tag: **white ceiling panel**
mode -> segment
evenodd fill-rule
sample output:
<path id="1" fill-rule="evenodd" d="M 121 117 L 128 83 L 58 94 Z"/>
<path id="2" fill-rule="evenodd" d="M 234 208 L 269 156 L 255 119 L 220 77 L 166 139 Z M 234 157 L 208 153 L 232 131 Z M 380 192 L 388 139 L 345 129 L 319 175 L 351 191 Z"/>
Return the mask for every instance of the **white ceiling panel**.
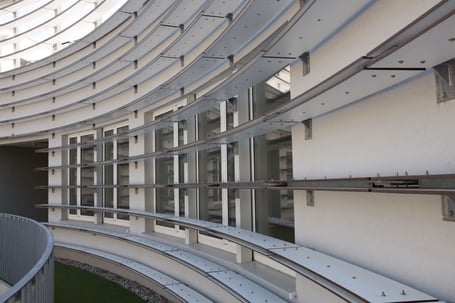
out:
<path id="1" fill-rule="evenodd" d="M 424 33 L 416 39 L 405 45 L 383 59 L 370 66 L 374 68 L 430 68 L 455 57 L 455 17 L 453 14 L 452 16 L 428 31 Z"/>
<path id="2" fill-rule="evenodd" d="M 32 64 L 27 65 L 13 71 L 15 73 L 23 72 L 34 69 L 39 67 L 64 58 L 74 53 L 83 48 L 88 44 L 89 44 L 112 31 L 115 28 L 127 20 L 131 16 L 124 13 L 117 13 L 100 25 L 95 31 L 90 33 L 81 40 L 76 41 L 67 47 L 52 55 L 48 57 L 42 59 Z"/>
<path id="3" fill-rule="evenodd" d="M 13 28 L 19 26 L 25 22 L 29 22 L 33 19 L 43 14 L 43 9 L 49 10 L 53 10 L 58 7 L 59 1 L 50 0 L 43 3 L 39 6 L 34 7 L 32 10 L 28 9 L 31 5 L 31 3 L 27 1 L 20 1 L 16 2 L 16 4 L 4 9 L 0 7 L 0 17 L 5 14 L 6 15 L 10 15 L 14 12 L 19 12 L 14 19 L 9 19 L 6 22 L 0 23 L 0 26 L 9 28 Z M 26 9 L 26 13 L 24 15 L 24 9 Z"/>
<path id="4" fill-rule="evenodd" d="M 201 44 L 220 27 L 224 23 L 228 23 L 227 19 L 215 17 L 201 16 L 183 35 L 169 50 L 165 52 L 165 56 L 175 57 L 179 57 L 187 54 L 194 48 Z"/>
<path id="5" fill-rule="evenodd" d="M 78 41 L 80 41 L 89 44 L 100 39 L 112 31 L 127 20 L 133 17 L 132 16 L 131 14 L 123 13 L 119 12 L 112 15 L 109 19 L 104 22 L 94 31 L 88 34 L 88 35 Z"/>
<path id="6" fill-rule="evenodd" d="M 131 14 L 140 10 L 149 0 L 128 0 L 120 9 L 119 11 L 129 13 Z"/>
<path id="7" fill-rule="evenodd" d="M 149 35 L 143 40 L 133 49 L 124 56 L 123 55 L 122 60 L 131 61 L 137 60 L 153 50 L 167 39 L 176 33 L 180 31 L 180 29 L 175 27 L 160 26 Z"/>
<path id="8" fill-rule="evenodd" d="M 50 81 L 53 79 L 57 79 L 73 73 L 87 65 L 87 64 L 80 61 L 77 62 L 68 66 L 63 69 L 57 71 L 53 73 L 46 75 L 45 78 L 46 79 L 49 81 Z M 74 76 L 75 75 L 71 76 L 74 77 Z"/>
<path id="9" fill-rule="evenodd" d="M 338 31 L 355 15 L 373 2 L 372 0 L 356 0 L 344 1 L 342 5 L 337 5 L 335 9 L 333 1 L 329 0 L 319 0 L 313 2 L 307 10 L 302 12 L 303 15 L 292 25 L 284 36 L 272 47 L 265 53 L 269 56 L 292 56 L 297 57 L 306 51 L 311 51 L 314 49 L 327 38 L 334 33 Z"/>
<path id="10" fill-rule="evenodd" d="M 145 70 L 132 77 L 125 81 L 95 96 L 83 101 L 84 102 L 92 103 L 95 102 L 100 102 L 111 97 L 119 94 L 129 89 L 134 85 L 138 83 L 142 82 L 154 76 L 171 65 L 179 62 L 175 59 L 164 58 L 160 58 L 151 65 Z M 160 93 L 164 93 L 165 90 L 159 89 L 163 91 Z M 159 93 L 155 95 L 161 95 Z M 153 91 L 153 93 L 157 92 Z"/>
<path id="11" fill-rule="evenodd" d="M 29 87 L 34 87 L 32 86 L 38 85 L 44 83 L 48 81 L 48 79 L 42 78 L 37 78 L 32 81 L 26 82 L 19 85 L 12 86 L 5 89 L 0 89 L 0 92 L 5 93 L 3 92 L 7 92 L 10 94 L 12 90 L 20 90 L 25 89 Z"/>
<path id="12" fill-rule="evenodd" d="M 180 2 L 176 8 L 167 16 L 162 20 L 162 24 L 170 26 L 179 26 L 182 24 L 186 25 L 189 22 L 199 13 L 203 10 L 205 6 L 208 1 L 206 0 L 185 0 Z"/>
<path id="13" fill-rule="evenodd" d="M 207 95 L 204 99 L 211 100 L 224 100 L 235 96 L 239 91 L 243 91 L 256 84 L 271 77 L 278 71 L 290 63 L 294 59 L 280 58 L 268 58 L 262 57 L 257 60 L 249 67 L 244 71 L 240 71 L 232 75 L 231 78 L 225 81 L 222 88 L 218 89 L 214 92 Z"/>
<path id="14" fill-rule="evenodd" d="M 420 70 L 364 70 L 352 77 L 306 102 L 297 106 L 297 104 L 303 100 L 297 97 L 294 102 L 289 103 L 289 107 L 284 110 L 282 109 L 283 114 L 276 119 L 293 120 L 301 121 L 310 118 L 316 117 L 329 112 L 336 110 L 353 103 L 361 100 L 371 95 L 400 83 L 423 72 Z"/>
<path id="15" fill-rule="evenodd" d="M 232 0 L 226 1 L 227 0 L 220 1 L 222 0 L 218 1 L 214 1 L 205 9 L 204 14 L 208 15 L 224 17 L 230 13 L 234 13 L 238 11 L 241 7 L 247 3 L 249 1 L 243 0 Z"/>
<path id="16" fill-rule="evenodd" d="M 187 69 L 183 73 L 170 83 L 170 87 L 177 88 L 186 87 L 188 86 L 209 74 L 213 71 L 217 69 L 221 65 L 223 65 L 226 61 L 226 59 L 214 58 L 206 58 L 202 57 L 194 64 Z"/>
<path id="17" fill-rule="evenodd" d="M 89 64 L 98 61 L 109 55 L 126 44 L 130 41 L 131 41 L 131 38 L 118 35 L 117 35 L 103 46 L 98 48 L 88 56 L 80 60 L 86 64 Z"/>
<path id="18" fill-rule="evenodd" d="M 90 83 L 99 81 L 112 75 L 115 77 L 117 72 L 118 72 L 129 65 L 131 65 L 131 62 L 129 62 L 117 60 L 111 64 L 104 68 L 98 71 L 83 79 L 82 81 L 86 83 Z"/>
<path id="19" fill-rule="evenodd" d="M 152 24 L 156 22 L 160 18 L 169 10 L 175 5 L 176 1 L 174 0 L 156 0 L 148 3 L 147 7 L 142 11 L 140 13 L 136 19 L 132 26 L 128 27 L 127 29 L 122 32 L 122 35 L 130 37 L 136 36 L 140 34 Z"/>
<path id="20" fill-rule="evenodd" d="M 0 9 L 5 9 L 12 10 L 19 6 L 24 7 L 25 7 L 30 4 L 23 0 L 16 0 L 18 1 L 12 0 L 4 0 L 0 2 Z"/>
<path id="21" fill-rule="evenodd" d="M 179 110 L 175 112 L 175 114 L 170 115 L 169 119 L 176 121 L 184 120 L 192 118 L 193 116 L 206 111 L 213 108 L 213 107 L 218 106 L 221 101 L 212 101 L 200 100 L 202 101 L 197 101 L 190 105 L 188 105 Z"/>
<path id="22" fill-rule="evenodd" d="M 157 75 L 174 64 L 180 64 L 178 59 L 172 58 L 160 57 L 155 61 L 151 64 L 137 73 L 121 84 L 122 87 L 131 87 L 132 85 L 139 84 Z M 165 79 L 162 80 L 165 81 Z"/>
<path id="23" fill-rule="evenodd" d="M 207 50 L 207 56 L 216 57 L 221 57 L 225 58 L 230 55 L 238 53 L 238 52 L 266 26 L 270 23 L 279 12 L 288 7 L 289 4 L 293 2 L 292 0 L 283 1 L 269 0 L 265 0 L 261 1 L 254 1 L 247 7 L 244 13 L 240 16 L 223 36 L 221 40 L 214 45 L 214 46 Z"/>
<path id="24" fill-rule="evenodd" d="M 129 105 L 130 110 L 140 109 L 155 103 L 159 101 L 172 96 L 177 97 L 177 94 L 180 95 L 180 91 L 167 87 L 160 86 L 155 89 L 145 96 L 141 98 L 141 99 L 130 106 Z"/>

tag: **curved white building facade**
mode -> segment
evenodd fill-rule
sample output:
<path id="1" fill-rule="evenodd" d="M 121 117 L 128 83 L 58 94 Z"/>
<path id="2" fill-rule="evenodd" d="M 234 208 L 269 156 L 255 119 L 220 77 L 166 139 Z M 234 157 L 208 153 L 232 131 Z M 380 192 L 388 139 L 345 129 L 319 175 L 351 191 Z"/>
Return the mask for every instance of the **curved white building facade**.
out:
<path id="1" fill-rule="evenodd" d="M 45 167 L 34 167 L 47 173 L 46 184 L 37 184 L 47 195 L 47 201 L 33 201 L 48 210 L 48 225 L 56 238 L 56 255 L 102 267 L 139 282 L 176 301 L 275 302 L 455 302 L 455 260 L 452 252 L 455 247 L 455 139 L 453 135 L 455 107 L 455 1 L 419 0 L 382 1 L 352 0 L 336 3 L 324 0 L 209 1 L 127 0 L 118 10 L 107 1 L 42 1 L 41 6 L 21 12 L 28 1 L 7 1 L 1 4 L 5 16 L 2 28 L 0 90 L 0 149 L 35 146 L 38 155 L 47 156 Z M 18 30 L 20 23 L 51 10 L 45 22 Z M 53 30 L 26 47 L 19 42 L 50 26 Z M 35 60 L 23 58 L 51 45 L 51 55 Z M 4 155 L 5 162 L 23 163 L 19 152 Z M 80 12 L 72 27 L 64 15 Z M 82 36 L 78 25 L 89 24 Z M 12 171 L 4 171 L 5 180 Z"/>

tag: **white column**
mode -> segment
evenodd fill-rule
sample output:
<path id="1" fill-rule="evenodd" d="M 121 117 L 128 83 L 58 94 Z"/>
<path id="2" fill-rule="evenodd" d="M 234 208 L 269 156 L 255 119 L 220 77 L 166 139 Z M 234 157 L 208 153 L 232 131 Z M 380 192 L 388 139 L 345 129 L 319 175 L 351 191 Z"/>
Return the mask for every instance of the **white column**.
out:
<path id="1" fill-rule="evenodd" d="M 138 160 L 129 164 L 129 184 L 146 184 L 146 179 L 145 159 L 143 160 Z M 136 187 L 138 188 L 130 188 L 129 193 L 129 203 L 130 209 L 137 210 L 150 210 L 146 205 L 146 196 L 144 188 Z M 129 144 L 129 157 L 134 156 L 143 155 L 146 149 L 145 142 L 145 138 L 143 134 L 130 137 Z M 130 232 L 140 234 L 146 232 L 147 220 L 144 218 L 130 216 Z M 141 112 L 134 112 L 129 117 L 129 128 L 132 129 L 140 126 L 144 124 L 144 114 Z"/>
<path id="2" fill-rule="evenodd" d="M 49 188 L 48 193 L 48 204 L 67 205 L 68 201 L 67 197 L 68 193 L 64 186 L 67 185 L 67 176 L 66 169 L 58 168 L 48 170 L 48 182 L 49 186 L 55 185 L 55 188 Z M 60 149 L 48 152 L 48 167 L 59 166 L 64 166 L 68 164 L 66 150 Z M 67 218 L 68 211 L 57 208 L 49 208 L 48 213 L 48 222 L 58 222 Z M 48 148 L 59 147 L 66 144 L 63 135 L 51 134 L 48 139 Z"/>
<path id="3" fill-rule="evenodd" d="M 188 188 L 187 193 L 185 197 L 185 216 L 191 218 L 198 218 L 197 209 L 198 190 L 195 188 Z M 185 171 L 185 177 L 184 179 L 185 183 L 193 183 L 197 182 L 197 156 L 196 151 L 191 151 L 187 153 L 187 163 Z M 192 142 L 196 139 L 196 120 L 194 115 L 192 118 L 188 119 L 186 124 L 187 126 L 186 133 L 184 137 L 184 143 L 186 144 Z M 187 228 L 185 231 L 185 242 L 187 245 L 194 244 L 198 242 L 198 234 L 196 230 Z"/>
<path id="4" fill-rule="evenodd" d="M 239 197 L 235 202 L 236 222 L 236 226 L 244 229 L 251 230 L 253 225 L 252 198 L 252 189 L 239 189 Z M 251 173 L 252 167 L 250 153 L 250 138 L 246 138 L 238 141 L 238 155 L 235 156 L 235 181 L 251 181 Z M 247 89 L 238 95 L 237 104 L 237 111 L 234 116 L 234 127 L 249 120 L 249 95 Z M 253 257 L 252 250 L 239 245 L 237 245 L 236 259 L 238 263 L 242 263 L 251 262 Z"/>

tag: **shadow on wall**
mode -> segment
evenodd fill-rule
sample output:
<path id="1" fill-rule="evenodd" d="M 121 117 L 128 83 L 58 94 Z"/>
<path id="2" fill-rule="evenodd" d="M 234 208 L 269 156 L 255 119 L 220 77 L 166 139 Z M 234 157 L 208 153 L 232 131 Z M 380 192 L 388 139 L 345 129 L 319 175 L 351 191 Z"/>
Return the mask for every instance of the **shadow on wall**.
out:
<path id="1" fill-rule="evenodd" d="M 41 167 L 46 167 L 48 164 L 47 153 L 38 153 L 35 151 L 38 147 L 31 143 L 30 146 L 0 146 L 0 212 L 13 214 L 26 217 L 31 218 L 37 221 L 47 221 L 47 210 L 35 208 L 34 204 L 47 203 L 48 198 L 47 191 L 42 189 L 36 189 L 36 186 L 43 185 L 47 185 L 47 171 L 37 171 L 36 168 Z"/>

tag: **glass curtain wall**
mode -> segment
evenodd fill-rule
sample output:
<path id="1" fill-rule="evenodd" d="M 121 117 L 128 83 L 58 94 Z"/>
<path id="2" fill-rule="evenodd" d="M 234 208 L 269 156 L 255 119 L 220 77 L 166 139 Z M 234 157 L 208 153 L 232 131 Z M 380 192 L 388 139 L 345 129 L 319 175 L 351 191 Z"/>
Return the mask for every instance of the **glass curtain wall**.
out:
<path id="1" fill-rule="evenodd" d="M 166 186 L 174 184 L 174 155 L 158 157 L 155 160 L 155 181 L 160 187 L 156 187 L 156 212 L 164 214 L 174 215 L 174 203 L 175 205 L 174 189 Z M 173 147 L 174 145 L 174 133 L 173 126 L 172 124 L 161 129 L 155 130 L 155 152 L 162 152 Z M 161 225 L 171 227 L 175 225 L 164 222 L 157 221 L 157 225 Z"/>
<path id="2" fill-rule="evenodd" d="M 69 178 L 68 182 L 69 186 L 69 205 L 74 206 L 78 206 L 78 181 L 77 183 L 78 170 L 77 166 L 78 160 L 78 151 L 77 147 L 71 147 L 69 150 Z M 73 146 L 77 145 L 77 137 L 71 137 L 69 140 L 69 144 Z M 69 214 L 73 215 L 77 215 L 78 211 L 75 209 L 70 209 Z"/>
<path id="3" fill-rule="evenodd" d="M 103 206 L 107 208 L 114 208 L 114 164 L 109 162 L 114 160 L 114 141 L 109 141 L 104 144 L 104 161 L 108 162 L 104 166 L 104 186 L 105 184 L 104 191 L 103 199 L 104 201 Z M 112 129 L 104 131 L 104 137 L 110 137 L 114 135 L 114 131 L 115 130 Z M 114 213 L 110 212 L 103 213 L 105 218 L 112 219 L 114 218 Z"/>
<path id="4" fill-rule="evenodd" d="M 95 158 L 95 147 L 93 144 L 85 145 L 86 143 L 94 140 L 94 134 L 87 135 L 81 136 L 81 164 L 82 164 L 80 177 L 81 193 L 80 197 L 81 201 L 81 206 L 94 206 L 95 194 L 95 189 L 90 186 L 95 184 L 95 169 L 93 165 Z M 87 210 L 81 210 L 81 215 L 93 216 L 93 211 Z"/>
<path id="5" fill-rule="evenodd" d="M 198 151 L 198 182 L 204 184 L 212 184 L 221 182 L 221 150 L 220 146 L 216 146 Z M 222 223 L 222 190 L 218 187 L 201 187 L 199 190 L 199 219 L 218 223 Z M 198 114 L 198 140 L 204 140 L 220 133 L 220 109 L 218 105 L 205 112 Z"/>
<path id="6" fill-rule="evenodd" d="M 181 184 L 185 183 L 185 173 L 186 175 L 185 169 L 187 162 L 187 153 L 182 153 L 177 156 L 178 162 L 178 183 Z M 186 133 L 187 121 L 183 120 L 177 123 L 178 133 L 178 146 L 184 146 L 187 139 L 185 133 Z M 185 215 L 185 197 L 187 194 L 187 189 L 183 188 L 178 188 L 178 194 L 179 198 L 178 201 L 178 212 L 179 216 L 184 217 Z"/>
<path id="7" fill-rule="evenodd" d="M 284 127 L 259 136 L 254 137 L 254 172 L 255 180 L 289 180 L 293 178 L 292 165 L 292 139 L 290 127 Z M 256 232 L 262 233 L 268 235 L 288 241 L 294 242 L 294 217 L 293 194 L 293 190 L 255 190 L 255 222 Z M 290 79 L 289 68 L 287 67 L 268 80 L 257 85 L 252 88 L 253 106 L 254 118 L 258 117 L 272 110 L 290 99 L 289 87 Z"/>
<path id="8" fill-rule="evenodd" d="M 177 122 L 165 122 L 165 126 L 154 131 L 154 152 L 158 154 L 154 161 L 154 177 L 156 186 L 155 191 L 155 212 L 175 216 L 185 216 L 185 197 L 187 194 L 187 189 L 174 186 L 176 184 L 180 184 L 185 182 L 185 169 L 187 161 L 187 153 L 178 153 L 166 154 L 165 152 L 171 149 L 186 144 L 186 131 L 187 123 L 185 119 Z M 170 223 L 157 221 L 155 224 L 168 227 L 175 227 L 175 225 Z M 155 120 L 164 118 L 173 112 L 170 111 L 154 117 Z"/>
<path id="9" fill-rule="evenodd" d="M 227 182 L 235 182 L 235 156 L 238 154 L 237 143 L 231 143 L 227 145 Z M 228 198 L 228 226 L 236 226 L 235 202 L 239 197 L 239 189 L 233 188 L 227 188 Z"/>
<path id="10" fill-rule="evenodd" d="M 95 182 L 96 174 L 94 165 L 95 161 L 95 145 L 92 143 L 94 139 L 94 134 L 88 134 L 84 135 L 71 136 L 68 141 L 71 146 L 68 153 L 68 161 L 69 165 L 68 172 L 68 178 L 69 190 L 68 195 L 69 204 L 75 206 L 87 206 L 91 207 L 95 206 Z M 93 211 L 84 209 L 80 210 L 73 209 L 69 211 L 70 215 L 90 217 L 94 215 Z"/>
<path id="11" fill-rule="evenodd" d="M 129 187 L 128 189 L 129 181 L 129 162 L 123 163 L 119 162 L 117 165 L 117 202 L 116 207 L 120 209 L 129 209 Z M 120 136 L 116 142 L 117 148 L 117 159 L 120 161 L 129 157 L 129 137 L 121 137 L 121 135 L 128 132 L 128 126 L 123 126 L 118 128 L 117 129 L 117 134 Z M 128 215 L 121 214 L 117 214 L 118 219 L 126 220 L 130 219 Z"/>
<path id="12" fill-rule="evenodd" d="M 104 185 L 103 198 L 103 206 L 107 208 L 114 208 L 129 209 L 129 188 L 127 187 L 129 183 L 129 164 L 118 162 L 127 159 L 129 155 L 129 139 L 126 137 L 123 138 L 120 136 L 128 131 L 128 126 L 123 126 L 104 130 L 103 136 L 106 138 L 112 137 L 112 139 L 104 143 L 104 147 L 103 154 L 105 163 L 103 171 L 104 175 L 103 181 Z M 104 217 L 107 221 L 120 219 L 121 220 L 128 220 L 130 216 L 109 212 L 104 213 Z"/>

